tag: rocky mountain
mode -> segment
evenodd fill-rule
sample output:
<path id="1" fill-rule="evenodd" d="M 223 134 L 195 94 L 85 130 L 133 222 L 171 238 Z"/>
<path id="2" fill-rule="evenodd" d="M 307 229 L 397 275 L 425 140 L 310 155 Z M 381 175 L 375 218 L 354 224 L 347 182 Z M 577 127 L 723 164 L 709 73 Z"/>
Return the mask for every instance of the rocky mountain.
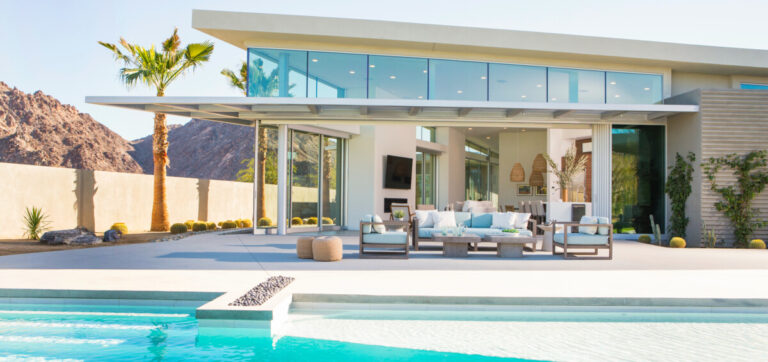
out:
<path id="1" fill-rule="evenodd" d="M 134 149 L 130 143 L 87 114 L 79 113 L 75 107 L 62 104 L 56 99 L 39 91 L 29 95 L 0 81 L 0 162 L 5 162 L 87 169 L 138 173 L 142 172 L 141 165 L 128 154 Z"/>
<path id="2" fill-rule="evenodd" d="M 168 156 L 170 160 L 168 171 L 169 176 L 190 177 L 228 180 L 234 180 L 238 171 L 244 167 L 241 161 L 254 156 L 254 130 L 250 127 L 208 121 L 193 119 L 182 126 L 175 125 L 170 127 L 168 139 L 169 143 Z M 141 166 L 144 173 L 152 174 L 153 170 L 152 149 L 152 135 L 131 142 L 133 150 L 128 152 Z"/>

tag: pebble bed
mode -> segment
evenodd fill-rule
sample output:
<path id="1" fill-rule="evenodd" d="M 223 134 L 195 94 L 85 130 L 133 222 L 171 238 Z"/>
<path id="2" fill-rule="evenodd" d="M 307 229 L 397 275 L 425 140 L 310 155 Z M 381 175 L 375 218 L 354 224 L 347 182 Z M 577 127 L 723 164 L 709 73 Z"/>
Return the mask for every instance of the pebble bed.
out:
<path id="1" fill-rule="evenodd" d="M 282 276 L 274 276 L 261 283 L 233 302 L 228 305 L 231 306 L 260 306 L 296 279 L 292 277 Z"/>

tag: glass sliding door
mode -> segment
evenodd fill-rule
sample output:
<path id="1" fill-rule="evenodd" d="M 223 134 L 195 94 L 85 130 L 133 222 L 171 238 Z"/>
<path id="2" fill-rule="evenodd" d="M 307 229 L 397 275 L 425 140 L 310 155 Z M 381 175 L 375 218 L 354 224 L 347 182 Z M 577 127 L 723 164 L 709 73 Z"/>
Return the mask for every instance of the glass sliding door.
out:
<path id="1" fill-rule="evenodd" d="M 465 174 L 466 196 L 466 200 L 487 200 L 487 195 L 489 188 L 488 175 L 489 177 L 489 163 L 485 161 L 481 161 L 468 158 L 465 161 L 466 170 Z"/>
<path id="2" fill-rule="evenodd" d="M 416 204 L 435 205 L 435 184 L 436 162 L 436 156 L 430 153 L 416 152 Z"/>
<path id="3" fill-rule="evenodd" d="M 310 226 L 318 227 L 318 216 L 319 196 L 318 192 L 319 182 L 320 154 L 319 156 L 321 136 L 297 131 L 291 131 L 290 174 L 291 180 L 290 203 L 291 227 Z M 295 218 L 302 219 L 300 223 Z"/>
<path id="4" fill-rule="evenodd" d="M 342 139 L 333 137 L 322 136 L 322 174 L 321 185 L 322 214 L 321 227 L 328 228 L 341 225 L 342 186 L 343 158 Z"/>

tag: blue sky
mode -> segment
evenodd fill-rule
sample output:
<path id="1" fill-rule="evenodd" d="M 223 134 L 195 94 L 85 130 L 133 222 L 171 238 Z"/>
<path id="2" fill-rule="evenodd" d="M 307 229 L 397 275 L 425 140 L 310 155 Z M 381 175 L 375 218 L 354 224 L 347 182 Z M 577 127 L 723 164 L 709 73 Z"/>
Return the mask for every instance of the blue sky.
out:
<path id="1" fill-rule="evenodd" d="M 368 1 L 304 0 L 260 1 L 222 1 L 140 0 L 126 1 L 0 0 L 0 80 L 27 92 L 41 90 L 89 114 L 127 139 L 135 139 L 152 133 L 152 115 L 148 113 L 84 104 L 86 95 L 153 95 L 152 91 L 142 86 L 128 89 L 119 82 L 117 71 L 118 67 L 107 50 L 97 44 L 98 40 L 116 42 L 121 35 L 128 40 L 146 45 L 157 44 L 178 27 L 183 42 L 195 42 L 209 39 L 215 42 L 216 48 L 211 62 L 177 82 L 167 91 L 165 95 L 192 96 L 238 96 L 238 92 L 230 88 L 219 72 L 224 67 L 235 68 L 245 57 L 244 51 L 210 37 L 191 28 L 191 8 L 374 19 L 550 32 L 737 47 L 768 49 L 768 37 L 765 32 L 764 16 L 768 11 L 768 1 L 746 0 L 715 1 L 705 0 L 626 1 L 622 0 L 553 0 L 521 1 L 515 0 L 429 1 L 407 0 Z M 183 123 L 188 119 L 172 118 L 171 123 Z"/>

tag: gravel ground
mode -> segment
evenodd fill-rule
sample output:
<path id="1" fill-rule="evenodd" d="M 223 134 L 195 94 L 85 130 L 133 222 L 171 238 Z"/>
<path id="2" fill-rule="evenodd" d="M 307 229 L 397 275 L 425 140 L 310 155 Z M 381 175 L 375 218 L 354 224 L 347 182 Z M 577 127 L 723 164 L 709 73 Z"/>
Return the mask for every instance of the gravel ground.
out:
<path id="1" fill-rule="evenodd" d="M 263 304 L 273 296 L 293 281 L 296 278 L 283 276 L 274 276 L 261 283 L 233 302 L 228 305 L 233 306 L 258 306 Z"/>

